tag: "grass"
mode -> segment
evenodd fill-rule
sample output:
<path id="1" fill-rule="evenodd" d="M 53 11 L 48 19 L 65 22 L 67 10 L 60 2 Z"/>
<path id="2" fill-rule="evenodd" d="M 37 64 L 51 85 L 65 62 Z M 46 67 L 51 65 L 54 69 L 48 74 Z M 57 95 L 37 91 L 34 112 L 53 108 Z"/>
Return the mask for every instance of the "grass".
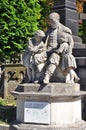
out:
<path id="1" fill-rule="evenodd" d="M 15 120 L 16 118 L 16 104 L 15 106 L 14 102 L 10 104 L 9 102 L 3 99 L 0 99 L 0 124 L 6 123 L 4 124 L 9 124 Z"/>

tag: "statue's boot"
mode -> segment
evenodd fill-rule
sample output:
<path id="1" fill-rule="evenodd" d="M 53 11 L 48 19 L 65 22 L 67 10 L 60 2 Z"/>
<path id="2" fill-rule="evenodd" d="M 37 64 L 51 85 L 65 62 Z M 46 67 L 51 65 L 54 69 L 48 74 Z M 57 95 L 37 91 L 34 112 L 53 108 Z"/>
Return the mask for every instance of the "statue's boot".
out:
<path id="1" fill-rule="evenodd" d="M 50 80 L 50 78 L 54 72 L 56 68 L 56 65 L 52 64 L 50 64 L 47 69 L 45 73 L 45 76 L 43 82 L 44 84 L 48 84 Z"/>

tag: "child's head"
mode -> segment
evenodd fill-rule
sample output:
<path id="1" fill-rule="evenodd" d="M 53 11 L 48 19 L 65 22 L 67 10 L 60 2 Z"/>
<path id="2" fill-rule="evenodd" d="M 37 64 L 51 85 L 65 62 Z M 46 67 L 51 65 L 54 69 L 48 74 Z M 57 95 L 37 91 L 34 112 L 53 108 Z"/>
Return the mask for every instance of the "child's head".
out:
<path id="1" fill-rule="evenodd" d="M 58 41 L 60 44 L 66 42 L 67 44 L 68 40 L 68 36 L 67 33 L 63 32 L 58 32 L 58 36 L 57 37 Z"/>
<path id="2" fill-rule="evenodd" d="M 45 38 L 45 33 L 41 30 L 37 30 L 34 35 L 34 36 L 36 40 L 37 41 L 41 41 L 44 36 Z"/>

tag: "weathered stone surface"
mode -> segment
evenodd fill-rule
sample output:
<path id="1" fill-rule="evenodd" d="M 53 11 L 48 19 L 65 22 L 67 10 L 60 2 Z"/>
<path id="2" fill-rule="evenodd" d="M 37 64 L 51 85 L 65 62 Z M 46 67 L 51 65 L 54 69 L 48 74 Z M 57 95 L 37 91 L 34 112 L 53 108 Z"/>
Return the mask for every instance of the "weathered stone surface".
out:
<path id="1" fill-rule="evenodd" d="M 26 98 L 31 97 L 43 97 L 54 98 L 63 97 L 64 99 L 65 95 L 67 97 L 77 97 L 82 96 L 86 94 L 86 92 L 82 91 L 80 91 L 80 85 L 76 83 L 71 84 L 69 83 L 51 83 L 47 85 L 33 84 L 34 83 L 30 84 L 24 83 L 26 84 L 21 84 L 17 87 L 23 88 L 22 91 L 23 92 L 13 91 L 12 94 L 17 97 L 22 97 L 22 99 L 25 95 Z"/>
<path id="2" fill-rule="evenodd" d="M 20 84 L 19 87 L 22 88 L 23 86 L 22 92 L 14 91 L 12 91 L 12 94 L 15 95 L 13 96 L 17 98 L 17 104 L 18 102 L 17 107 L 18 108 L 17 111 L 18 115 L 20 115 L 19 118 L 20 116 L 19 121 L 21 117 L 21 120 L 23 120 L 23 115 L 20 114 L 23 112 L 23 107 L 24 101 L 31 101 L 29 100 L 43 102 L 43 101 L 52 102 L 60 102 L 58 101 L 67 102 L 65 101 L 73 102 L 71 101 L 77 102 L 78 100 L 82 100 L 81 99 L 86 93 L 86 92 L 82 91 L 80 91 L 80 87 L 79 84 L 76 83 L 72 84 L 68 83 L 70 84 L 62 83 L 51 83 L 47 85 L 43 86 L 42 86 L 39 84 L 35 84 L 31 83 L 33 84 Z"/>
<path id="3" fill-rule="evenodd" d="M 81 121 L 79 122 L 74 124 L 69 126 L 70 125 L 66 126 L 61 125 L 63 126 L 57 126 L 43 125 L 27 124 L 23 123 L 25 124 L 18 122 L 14 122 L 13 124 L 9 125 L 3 125 L 5 124 L 0 125 L 0 130 L 86 130 L 86 122 L 85 121 Z"/>
<path id="4" fill-rule="evenodd" d="M 80 91 L 80 85 L 77 83 L 70 83 L 72 84 L 68 83 L 56 83 L 52 82 L 54 83 L 50 83 L 46 85 L 42 84 L 27 83 L 23 84 L 19 84 L 18 88 L 19 87 L 22 87 L 24 92 L 31 92 L 29 91 L 38 92 L 46 92 L 51 93 L 49 92 L 56 93 L 71 92 L 71 93 L 74 92 L 72 93 Z"/>
<path id="5" fill-rule="evenodd" d="M 10 91 L 12 91 L 16 89 L 18 84 L 22 82 L 23 82 L 23 81 L 25 77 L 25 71 L 26 69 L 23 65 L 19 64 L 6 64 L 5 66 L 5 64 L 1 66 L 2 70 L 5 69 L 5 71 L 1 77 L 0 88 L 0 94 L 4 99 L 13 100 L 14 100 L 14 98 L 11 94 Z"/>
<path id="6" fill-rule="evenodd" d="M 79 84 L 74 84 L 76 83 L 71 84 L 63 83 L 51 83 L 47 85 L 43 86 L 39 84 L 35 84 L 31 83 L 33 84 L 21 84 L 20 87 L 23 87 L 23 91 L 21 92 L 15 91 L 11 93 L 17 98 L 17 121 L 25 122 L 24 121 L 25 116 L 24 114 L 25 106 L 25 102 L 29 103 L 30 102 L 32 101 L 34 105 L 34 102 L 44 103 L 45 102 L 49 103 L 51 111 L 50 112 L 51 117 L 50 122 L 51 125 L 64 124 L 68 124 L 72 123 L 72 124 L 77 121 L 80 121 L 81 119 L 81 99 L 86 93 L 86 92 L 80 91 L 80 87 Z M 36 108 L 39 109 L 39 115 L 40 113 L 40 107 Z M 65 113 L 64 111 L 63 107 L 64 109 L 65 107 Z M 76 112 L 77 110 L 78 114 Z M 34 123 L 36 123 L 35 121 Z"/>
<path id="7" fill-rule="evenodd" d="M 20 123 L 16 123 L 14 126 L 13 124 L 13 128 L 16 128 L 12 130 L 86 130 L 86 122 L 84 121 L 79 121 L 81 122 L 77 122 L 71 125 L 64 126 L 66 125 L 57 126 L 43 125 L 27 124 Z"/>

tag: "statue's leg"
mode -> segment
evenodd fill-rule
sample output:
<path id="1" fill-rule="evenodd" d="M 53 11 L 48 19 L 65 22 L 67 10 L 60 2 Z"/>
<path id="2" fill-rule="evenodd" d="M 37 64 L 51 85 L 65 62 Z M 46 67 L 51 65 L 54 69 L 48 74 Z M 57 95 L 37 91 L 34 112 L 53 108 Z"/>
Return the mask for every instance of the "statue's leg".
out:
<path id="1" fill-rule="evenodd" d="M 65 82 L 68 83 L 70 83 L 70 73 L 67 73 Z"/>
<path id="2" fill-rule="evenodd" d="M 44 79 L 43 82 L 44 84 L 48 84 L 51 76 L 52 76 L 57 66 L 59 65 L 60 57 L 58 54 L 54 53 L 53 53 L 49 59 L 50 64 L 49 65 L 45 73 Z"/>
<path id="3" fill-rule="evenodd" d="M 37 68 L 40 73 L 45 65 L 45 63 L 39 63 L 41 64 L 37 65 Z"/>
<path id="4" fill-rule="evenodd" d="M 80 79 L 77 75 L 73 69 L 70 69 L 70 77 L 71 83 L 78 82 Z"/>
<path id="5" fill-rule="evenodd" d="M 48 84 L 50 79 L 50 78 L 54 72 L 56 68 L 56 65 L 52 64 L 51 63 L 48 67 L 46 73 L 45 71 L 45 76 L 43 82 L 44 84 Z"/>
<path id="6" fill-rule="evenodd" d="M 29 67 L 26 67 L 28 79 L 30 83 L 31 81 L 31 72 Z"/>
<path id="7" fill-rule="evenodd" d="M 35 71 L 33 67 L 32 69 L 32 82 L 36 81 L 35 80 Z"/>

